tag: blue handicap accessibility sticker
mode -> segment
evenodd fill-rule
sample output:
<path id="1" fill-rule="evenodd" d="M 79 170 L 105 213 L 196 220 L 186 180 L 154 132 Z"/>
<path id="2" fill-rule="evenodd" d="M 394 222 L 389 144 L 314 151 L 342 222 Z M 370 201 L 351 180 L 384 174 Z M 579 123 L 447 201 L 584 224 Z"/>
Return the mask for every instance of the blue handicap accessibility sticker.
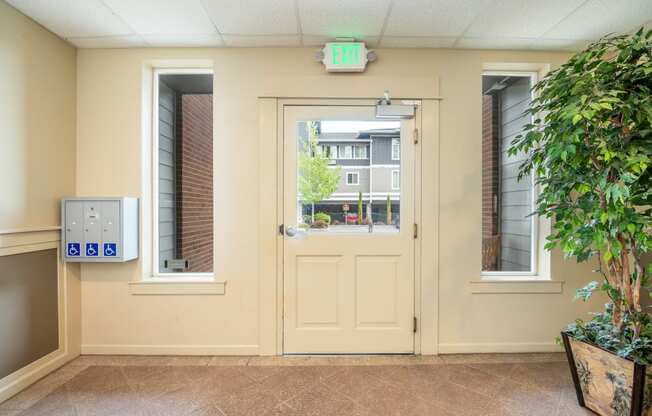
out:
<path id="1" fill-rule="evenodd" d="M 117 244 L 115 243 L 104 243 L 103 248 L 103 250 L 104 256 L 108 257 L 112 257 L 117 256 Z"/>
<path id="2" fill-rule="evenodd" d="M 81 254 L 80 243 L 68 243 L 67 246 L 67 256 L 71 257 L 74 256 L 80 256 Z"/>
<path id="3" fill-rule="evenodd" d="M 98 243 L 86 243 L 86 256 L 94 257 L 99 255 L 99 250 Z"/>

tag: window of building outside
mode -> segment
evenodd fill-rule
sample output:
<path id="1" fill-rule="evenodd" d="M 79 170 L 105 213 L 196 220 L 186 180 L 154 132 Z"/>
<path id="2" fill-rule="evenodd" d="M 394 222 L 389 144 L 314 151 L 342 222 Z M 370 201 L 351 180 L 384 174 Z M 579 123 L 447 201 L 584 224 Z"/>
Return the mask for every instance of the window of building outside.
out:
<path id="1" fill-rule="evenodd" d="M 393 190 L 397 190 L 400 189 L 400 171 L 396 170 L 393 170 L 392 173 L 391 181 L 391 185 Z"/>
<path id="2" fill-rule="evenodd" d="M 400 141 L 395 139 L 392 140 L 392 145 L 391 150 L 392 160 L 400 160 Z"/>
<path id="3" fill-rule="evenodd" d="M 354 172 L 350 172 L 348 173 L 347 174 L 347 185 L 358 185 L 359 183 L 359 174 Z"/>
<path id="4" fill-rule="evenodd" d="M 538 217 L 529 215 L 533 212 L 536 193 L 532 178 L 527 176 L 518 181 L 519 166 L 525 157 L 524 153 L 510 156 L 507 149 L 515 138 L 532 119 L 530 115 L 524 113 L 532 99 L 531 89 L 536 75 L 528 73 L 486 73 L 482 80 L 482 274 L 506 275 L 513 274 L 537 274 L 537 252 L 540 248 L 537 243 L 538 225 Z"/>
<path id="5" fill-rule="evenodd" d="M 180 73 L 176 71 L 156 70 L 154 75 L 155 95 L 154 114 L 155 118 L 154 145 L 154 218 L 153 236 L 154 240 L 154 276 L 183 273 L 209 274 L 213 272 L 213 114 L 213 73 Z"/>

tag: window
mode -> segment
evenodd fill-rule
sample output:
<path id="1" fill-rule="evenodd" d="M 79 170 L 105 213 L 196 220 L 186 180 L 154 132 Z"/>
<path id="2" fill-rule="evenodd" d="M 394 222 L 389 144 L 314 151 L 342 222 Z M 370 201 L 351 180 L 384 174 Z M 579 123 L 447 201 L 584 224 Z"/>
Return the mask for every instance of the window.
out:
<path id="1" fill-rule="evenodd" d="M 534 209 L 536 190 L 532 177 L 527 177 L 518 180 L 518 168 L 526 155 L 520 154 L 509 156 L 508 151 L 510 144 L 527 123 L 531 123 L 531 117 L 523 112 L 528 108 L 532 98 L 531 88 L 536 80 L 536 73 L 518 72 L 486 72 L 482 79 L 482 260 L 482 271 L 484 276 L 536 276 L 542 274 L 537 261 L 544 258 L 541 254 L 542 246 L 538 240 L 542 220 L 535 216 L 530 216 Z"/>
<path id="2" fill-rule="evenodd" d="M 152 200 L 153 204 L 153 275 L 162 277 L 171 274 L 213 275 L 213 76 L 210 70 L 197 70 L 159 69 L 154 71 L 153 146 L 152 182 L 153 186 Z"/>
<path id="3" fill-rule="evenodd" d="M 354 158 L 357 159 L 366 159 L 368 158 L 367 151 L 367 146 L 365 145 L 356 145 L 354 148 Z"/>
<path id="4" fill-rule="evenodd" d="M 400 160 L 388 166 L 390 139 L 400 133 L 401 122 L 397 120 L 392 121 L 362 120 L 322 120 L 316 117 L 311 120 L 296 120 L 296 129 L 290 129 L 296 133 L 296 168 L 297 226 L 307 233 L 330 233 L 365 234 L 374 233 L 391 234 L 400 233 L 401 227 Z M 307 143 L 333 144 L 338 143 L 338 159 L 325 160 L 309 153 Z M 380 150 L 380 163 L 375 165 L 359 160 L 341 160 L 364 158 L 371 159 L 371 150 L 376 144 Z M 330 217 L 330 223 L 326 225 L 314 219 L 317 213 Z"/>
<path id="5" fill-rule="evenodd" d="M 342 159 L 352 159 L 353 157 L 353 146 L 349 145 L 345 145 L 347 146 L 340 146 L 339 149 L 339 158 Z"/>
<path id="6" fill-rule="evenodd" d="M 400 189 L 400 171 L 398 170 L 393 170 L 391 173 L 391 186 L 392 190 L 396 190 Z"/>
<path id="7" fill-rule="evenodd" d="M 395 138 L 396 139 L 392 139 L 391 144 L 391 156 L 392 160 L 400 160 L 400 140 Z"/>
<path id="8" fill-rule="evenodd" d="M 332 159 L 337 159 L 338 157 L 338 146 L 336 145 L 331 145 L 327 148 L 329 148 L 329 152 L 326 156 Z"/>
<path id="9" fill-rule="evenodd" d="M 359 173 L 355 172 L 348 172 L 346 177 L 347 179 L 347 185 L 359 185 Z"/>

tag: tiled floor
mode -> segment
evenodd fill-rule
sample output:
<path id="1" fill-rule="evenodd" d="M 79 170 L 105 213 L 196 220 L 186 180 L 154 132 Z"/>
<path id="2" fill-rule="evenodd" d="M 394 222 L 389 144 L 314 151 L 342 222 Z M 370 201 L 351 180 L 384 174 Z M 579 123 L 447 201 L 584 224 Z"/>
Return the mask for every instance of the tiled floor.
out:
<path id="1" fill-rule="evenodd" d="M 567 416 L 593 414 L 577 405 L 567 363 L 561 354 L 487 354 L 483 355 L 455 355 L 436 357 L 151 357 L 82 356 L 0 405 L 0 416 L 57 415 L 84 416 L 88 415 L 163 416 L 311 415 L 338 416 L 487 415 Z"/>

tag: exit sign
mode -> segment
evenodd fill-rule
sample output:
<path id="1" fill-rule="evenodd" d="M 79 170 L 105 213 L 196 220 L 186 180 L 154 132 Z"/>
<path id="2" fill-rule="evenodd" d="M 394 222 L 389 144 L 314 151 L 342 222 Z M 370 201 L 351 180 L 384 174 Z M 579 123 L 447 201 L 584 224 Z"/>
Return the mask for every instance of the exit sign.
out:
<path id="1" fill-rule="evenodd" d="M 333 42 L 326 44 L 323 50 L 324 57 L 323 62 L 328 72 L 364 72 L 367 62 L 367 50 L 364 42 Z"/>

